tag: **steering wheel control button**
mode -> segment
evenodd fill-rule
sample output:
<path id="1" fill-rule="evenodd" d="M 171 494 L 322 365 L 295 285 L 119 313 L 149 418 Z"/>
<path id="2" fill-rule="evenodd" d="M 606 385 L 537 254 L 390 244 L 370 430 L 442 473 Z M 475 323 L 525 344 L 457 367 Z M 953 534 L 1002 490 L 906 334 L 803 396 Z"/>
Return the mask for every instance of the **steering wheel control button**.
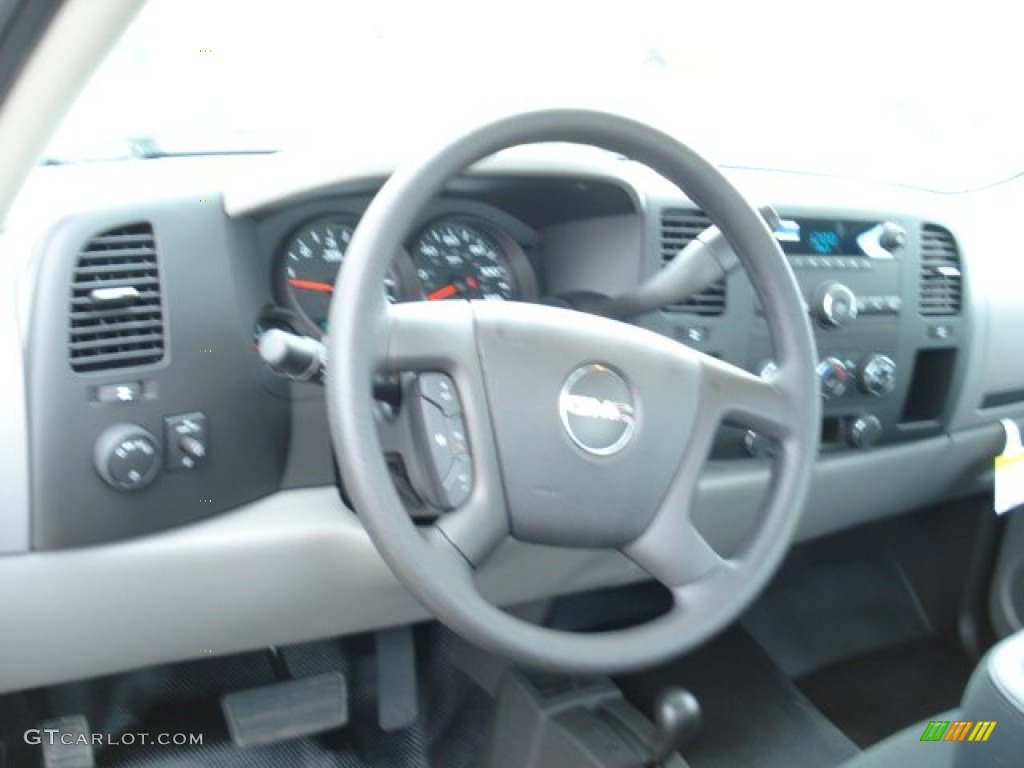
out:
<path id="1" fill-rule="evenodd" d="M 892 359 L 885 355 L 875 354 L 862 366 L 859 384 L 861 389 L 865 394 L 881 397 L 888 395 L 894 391 L 896 384 L 896 365 Z"/>
<path id="2" fill-rule="evenodd" d="M 447 418 L 447 433 L 451 441 L 453 451 L 456 455 L 464 453 L 469 453 L 469 449 L 464 422 L 460 416 L 456 416 Z"/>
<path id="3" fill-rule="evenodd" d="M 166 461 L 168 471 L 181 471 L 193 469 L 207 457 L 207 436 L 206 415 L 200 412 L 193 412 L 164 418 Z"/>
<path id="4" fill-rule="evenodd" d="M 827 400 L 841 397 L 846 393 L 850 377 L 849 370 L 843 362 L 834 357 L 828 357 L 821 361 L 816 370 L 818 377 L 822 397 Z"/>
<path id="5" fill-rule="evenodd" d="M 631 391 L 624 378 L 607 366 L 599 364 L 588 364 L 575 369 L 564 382 L 558 401 L 558 408 L 562 424 L 572 441 L 583 450 L 594 455 L 607 456 L 618 453 L 628 445 L 635 430 L 635 405 Z"/>
<path id="6" fill-rule="evenodd" d="M 442 479 L 446 478 L 451 469 L 456 454 L 455 445 L 455 438 L 451 433 L 451 429 L 449 421 L 437 406 L 430 401 L 421 398 L 420 403 L 425 436 L 435 476 Z"/>
<path id="7" fill-rule="evenodd" d="M 453 465 L 443 484 L 444 499 L 446 506 L 453 509 L 462 505 L 470 496 L 474 482 L 474 473 L 471 458 L 466 454 L 461 454 L 455 458 Z"/>
<path id="8" fill-rule="evenodd" d="M 119 490 L 136 490 L 145 487 L 155 479 L 160 467 L 160 459 L 158 447 L 154 436 L 141 427 L 131 424 L 119 424 L 108 429 L 99 436 L 94 447 L 94 464 L 101 478 L 111 486 Z"/>
<path id="9" fill-rule="evenodd" d="M 461 407 L 456 387 L 451 378 L 446 374 L 435 372 L 422 373 L 418 378 L 419 389 L 421 396 L 438 406 L 448 416 L 456 415 L 461 413 Z"/>

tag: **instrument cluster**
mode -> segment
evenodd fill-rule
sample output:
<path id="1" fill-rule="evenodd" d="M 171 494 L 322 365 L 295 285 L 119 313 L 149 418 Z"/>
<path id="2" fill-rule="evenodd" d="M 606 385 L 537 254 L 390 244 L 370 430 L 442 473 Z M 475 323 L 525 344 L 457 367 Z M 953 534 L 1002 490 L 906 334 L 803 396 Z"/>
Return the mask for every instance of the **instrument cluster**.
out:
<path id="1" fill-rule="evenodd" d="M 383 288 L 390 302 L 455 300 L 532 301 L 538 296 L 536 275 L 522 247 L 502 229 L 482 218 L 455 214 L 433 219 L 424 223 L 392 261 Z M 326 333 L 331 299 L 358 221 L 354 216 L 343 214 L 325 214 L 306 220 L 287 235 L 277 253 L 274 279 L 275 297 L 290 313 L 298 331 L 318 337 Z"/>

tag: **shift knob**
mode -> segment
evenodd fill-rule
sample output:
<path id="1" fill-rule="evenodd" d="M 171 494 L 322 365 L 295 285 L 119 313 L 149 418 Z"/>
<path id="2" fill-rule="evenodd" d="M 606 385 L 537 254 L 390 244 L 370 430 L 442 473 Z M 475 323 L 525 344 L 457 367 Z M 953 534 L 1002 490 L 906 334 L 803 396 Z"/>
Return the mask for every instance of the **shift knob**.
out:
<path id="1" fill-rule="evenodd" d="M 655 731 L 652 738 L 647 768 L 661 768 L 667 759 L 698 734 L 702 723 L 701 707 L 695 696 L 687 690 L 679 688 L 669 688 L 663 691 L 655 703 L 654 714 Z"/>

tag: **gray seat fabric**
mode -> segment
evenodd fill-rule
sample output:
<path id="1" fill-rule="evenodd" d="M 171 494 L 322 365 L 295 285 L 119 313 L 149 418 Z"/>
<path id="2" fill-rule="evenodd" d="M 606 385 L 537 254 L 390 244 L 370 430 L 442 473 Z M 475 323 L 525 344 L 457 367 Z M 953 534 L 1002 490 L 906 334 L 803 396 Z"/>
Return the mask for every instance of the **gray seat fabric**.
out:
<path id="1" fill-rule="evenodd" d="M 953 768 L 957 745 L 949 742 L 922 742 L 921 737 L 931 720 L 952 721 L 960 719 L 958 711 L 954 710 L 936 715 L 928 720 L 922 721 L 903 730 L 872 746 L 851 760 L 842 764 L 841 768 Z"/>

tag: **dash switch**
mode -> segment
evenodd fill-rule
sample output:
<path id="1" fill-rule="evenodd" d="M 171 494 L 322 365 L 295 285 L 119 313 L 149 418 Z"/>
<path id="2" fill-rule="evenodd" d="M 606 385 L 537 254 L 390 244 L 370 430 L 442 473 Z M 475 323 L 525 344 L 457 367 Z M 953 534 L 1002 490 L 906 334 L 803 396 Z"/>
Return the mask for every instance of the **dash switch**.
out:
<path id="1" fill-rule="evenodd" d="M 193 412 L 164 418 L 165 436 L 165 457 L 167 471 L 183 471 L 193 469 L 205 460 L 207 452 L 207 430 L 206 415 L 200 412 Z"/>

